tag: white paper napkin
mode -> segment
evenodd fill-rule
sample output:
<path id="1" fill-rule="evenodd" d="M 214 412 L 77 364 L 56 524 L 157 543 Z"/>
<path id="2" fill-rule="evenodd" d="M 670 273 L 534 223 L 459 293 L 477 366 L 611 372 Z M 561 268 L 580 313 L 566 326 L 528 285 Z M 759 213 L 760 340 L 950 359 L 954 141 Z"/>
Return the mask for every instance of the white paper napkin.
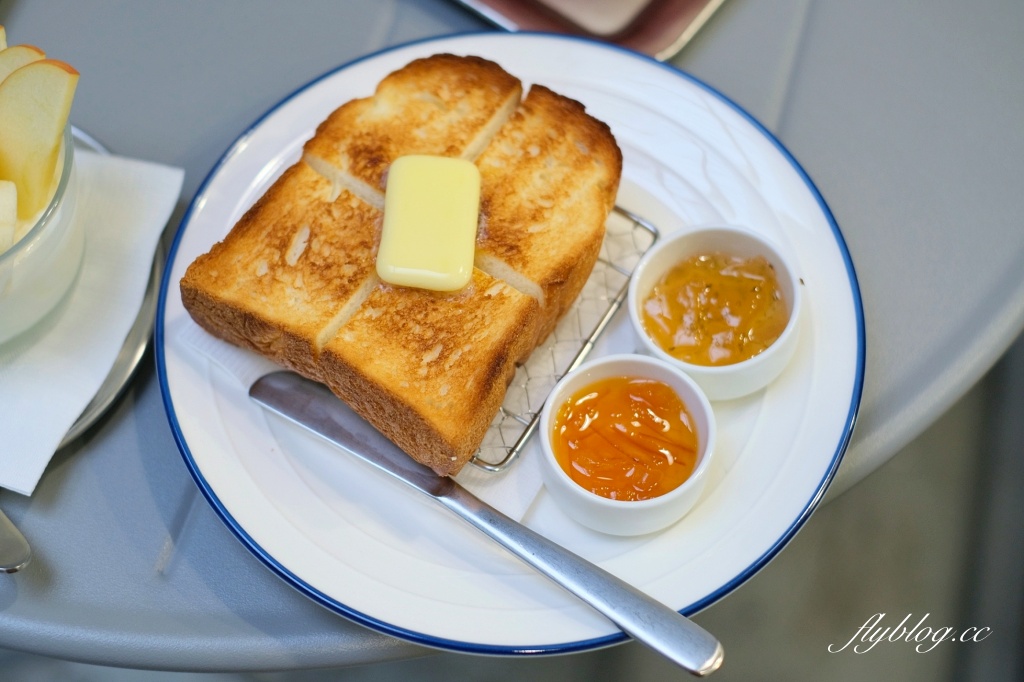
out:
<path id="1" fill-rule="evenodd" d="M 157 244 L 180 195 L 184 172 L 180 169 L 152 163 L 76 150 L 75 159 L 78 176 L 78 199 L 76 218 L 86 229 L 86 245 L 81 271 L 73 292 L 29 344 L 13 341 L 8 349 L 0 348 L 0 437 L 4 438 L 0 455 L 0 486 L 30 496 L 59 444 L 100 388 L 141 308 Z"/>
<path id="2" fill-rule="evenodd" d="M 542 488 L 539 458 L 527 450 L 503 473 L 489 473 L 469 464 L 454 479 L 468 490 L 481 499 L 511 518 L 521 520 Z M 236 347 L 212 336 L 189 320 L 177 331 L 177 339 L 182 346 L 213 362 L 226 371 L 246 389 L 261 376 L 282 369 L 274 363 L 253 352 Z"/>

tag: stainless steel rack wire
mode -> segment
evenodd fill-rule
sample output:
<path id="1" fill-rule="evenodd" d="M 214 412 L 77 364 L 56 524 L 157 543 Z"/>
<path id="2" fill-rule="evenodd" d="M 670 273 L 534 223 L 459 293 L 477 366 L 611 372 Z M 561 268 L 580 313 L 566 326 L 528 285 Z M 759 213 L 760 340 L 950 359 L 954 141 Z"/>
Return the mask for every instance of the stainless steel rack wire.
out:
<path id="1" fill-rule="evenodd" d="M 541 409 L 549 393 L 561 377 L 581 365 L 626 298 L 630 276 L 640 258 L 658 239 L 658 229 L 648 221 L 624 208 L 616 205 L 606 225 L 606 234 L 598 260 L 579 297 L 546 340 L 531 355 L 527 362 L 518 368 L 506 394 L 503 404 L 491 425 L 479 450 L 469 462 L 473 465 L 488 472 L 499 473 L 507 470 L 517 458 L 537 426 Z"/>

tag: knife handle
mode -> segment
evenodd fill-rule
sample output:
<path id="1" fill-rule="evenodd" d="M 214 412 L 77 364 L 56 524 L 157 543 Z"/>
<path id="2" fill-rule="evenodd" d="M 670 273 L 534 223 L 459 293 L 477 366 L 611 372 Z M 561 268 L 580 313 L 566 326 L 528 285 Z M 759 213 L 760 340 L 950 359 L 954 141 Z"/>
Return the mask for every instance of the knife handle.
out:
<path id="1" fill-rule="evenodd" d="M 645 644 L 696 676 L 703 676 L 715 671 L 722 663 L 724 652 L 716 638 L 697 624 L 618 578 L 506 516 L 459 486 L 453 485 L 436 499 L 453 512 L 553 581 L 591 606 L 635 639 Z"/>
<path id="2" fill-rule="evenodd" d="M 32 555 L 31 548 L 23 535 L 4 513 L 0 510 L 0 573 L 14 573 L 26 567 L 30 561 Z"/>

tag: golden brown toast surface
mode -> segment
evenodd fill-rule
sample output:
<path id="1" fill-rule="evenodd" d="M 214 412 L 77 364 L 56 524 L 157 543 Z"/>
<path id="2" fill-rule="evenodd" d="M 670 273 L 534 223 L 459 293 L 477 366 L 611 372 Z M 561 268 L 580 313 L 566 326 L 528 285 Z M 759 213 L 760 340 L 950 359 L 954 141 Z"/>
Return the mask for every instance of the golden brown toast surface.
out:
<path id="1" fill-rule="evenodd" d="M 373 276 L 381 218 L 380 212 L 344 190 L 332 200 L 332 184 L 300 161 L 286 171 L 246 213 L 225 239 L 191 264 L 181 282 L 182 297 L 190 314 L 218 336 L 250 348 L 292 368 L 311 374 L 316 368 L 317 339 Z"/>
<path id="2" fill-rule="evenodd" d="M 469 284 L 458 292 L 444 293 L 378 284 L 361 307 L 324 348 L 322 362 L 328 385 L 358 412 L 376 415 L 376 426 L 406 451 L 422 453 L 420 460 L 443 474 L 456 473 L 475 452 L 501 402 L 516 365 L 531 349 L 528 335 L 522 332 L 534 324 L 537 301 L 476 269 Z"/>
<path id="3" fill-rule="evenodd" d="M 384 175 L 391 162 L 403 154 L 424 154 L 456 157 L 472 160 L 515 108 L 521 93 L 520 82 L 493 62 L 476 57 L 460 57 L 442 54 L 414 61 L 383 79 L 372 97 L 354 100 L 338 108 L 319 127 L 304 149 L 305 156 L 319 171 L 348 186 L 373 204 L 375 192 L 381 199 L 385 188 Z"/>

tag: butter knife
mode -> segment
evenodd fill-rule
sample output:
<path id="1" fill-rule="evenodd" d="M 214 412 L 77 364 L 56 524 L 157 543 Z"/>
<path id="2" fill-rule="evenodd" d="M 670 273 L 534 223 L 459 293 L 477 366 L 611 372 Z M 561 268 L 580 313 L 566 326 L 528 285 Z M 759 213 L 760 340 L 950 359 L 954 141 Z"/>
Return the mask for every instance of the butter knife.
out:
<path id="1" fill-rule="evenodd" d="M 716 638 L 692 621 L 609 573 L 511 519 L 476 497 L 450 478 L 442 477 L 412 459 L 351 411 L 324 386 L 287 371 L 282 371 L 263 376 L 250 387 L 249 394 L 255 401 L 395 477 L 436 501 L 609 619 L 625 632 L 696 676 L 705 676 L 719 668 L 723 659 L 723 648 Z"/>

